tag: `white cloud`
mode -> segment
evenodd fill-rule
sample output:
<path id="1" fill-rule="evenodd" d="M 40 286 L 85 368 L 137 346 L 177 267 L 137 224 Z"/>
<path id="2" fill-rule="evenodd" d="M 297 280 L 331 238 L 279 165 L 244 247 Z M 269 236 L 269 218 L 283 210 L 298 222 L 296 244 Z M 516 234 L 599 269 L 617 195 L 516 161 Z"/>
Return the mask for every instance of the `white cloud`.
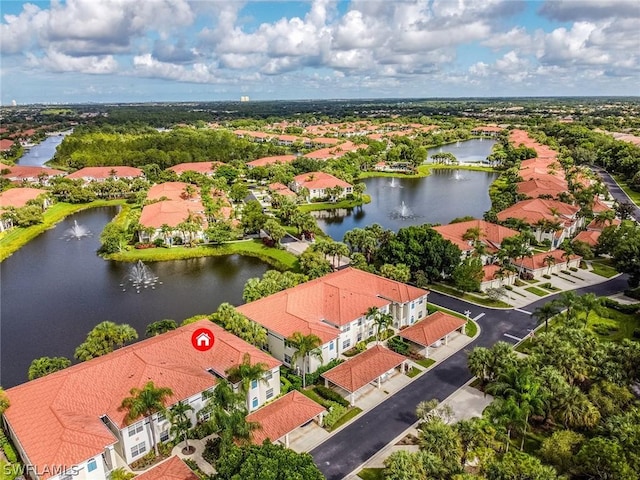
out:
<path id="1" fill-rule="evenodd" d="M 217 74 L 215 66 L 206 65 L 202 63 L 196 63 L 189 67 L 159 61 L 151 56 L 151 53 L 133 57 L 134 74 L 145 77 L 159 78 L 164 79 L 190 83 L 221 83 L 222 78 Z"/>
<path id="2" fill-rule="evenodd" d="M 571 21 L 581 21 L 588 20 L 595 21 L 617 17 L 621 19 L 626 18 L 640 18 L 640 3 L 634 0 L 547 0 L 539 10 L 540 14 L 550 19 L 564 22 Z"/>
<path id="3" fill-rule="evenodd" d="M 73 57 L 54 50 L 48 50 L 43 57 L 37 57 L 29 53 L 29 66 L 36 68 L 42 68 L 54 72 L 77 72 L 91 74 L 109 74 L 116 73 L 119 69 L 118 64 L 114 57 L 110 55 L 102 56 L 93 56 Z"/>
<path id="4" fill-rule="evenodd" d="M 4 15 L 5 23 L 0 24 L 0 52 L 3 54 L 10 54 L 21 53 L 32 47 L 37 40 L 37 32 L 41 32 L 45 28 L 48 17 L 48 12 L 42 10 L 38 7 L 32 4 L 25 4 L 22 11 L 19 15 Z"/>

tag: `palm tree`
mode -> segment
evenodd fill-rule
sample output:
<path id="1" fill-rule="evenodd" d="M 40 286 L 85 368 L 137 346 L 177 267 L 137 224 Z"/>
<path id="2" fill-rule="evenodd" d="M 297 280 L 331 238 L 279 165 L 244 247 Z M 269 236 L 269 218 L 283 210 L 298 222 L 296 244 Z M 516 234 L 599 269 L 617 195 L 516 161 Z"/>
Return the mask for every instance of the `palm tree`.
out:
<path id="1" fill-rule="evenodd" d="M 549 274 L 552 266 L 555 265 L 556 261 L 555 256 L 551 254 L 544 257 L 543 263 L 547 266 L 547 274 Z"/>
<path id="2" fill-rule="evenodd" d="M 5 391 L 0 386 L 0 415 L 2 415 L 6 409 L 10 406 L 10 402 L 8 397 Z"/>
<path id="3" fill-rule="evenodd" d="M 591 403 L 585 394 L 576 386 L 571 386 L 558 396 L 558 407 L 554 413 L 555 417 L 562 422 L 565 428 L 591 428 L 599 423 L 601 416 L 599 410 Z"/>
<path id="4" fill-rule="evenodd" d="M 499 376 L 496 382 L 491 384 L 487 389 L 488 393 L 496 394 L 506 399 L 513 399 L 517 405 L 523 417 L 523 432 L 521 444 L 521 449 L 523 451 L 526 432 L 530 415 L 537 413 L 543 413 L 546 401 L 544 390 L 532 371 L 528 369 L 519 370 L 515 368 L 511 368 Z"/>
<path id="5" fill-rule="evenodd" d="M 376 326 L 376 340 L 378 344 L 379 342 L 380 332 L 387 329 L 391 325 L 393 321 L 393 317 L 391 314 L 382 312 L 377 307 L 373 306 L 368 308 L 366 312 L 364 313 L 365 317 L 371 318 Z"/>
<path id="6" fill-rule="evenodd" d="M 131 396 L 123 399 L 120 408 L 128 411 L 124 419 L 127 425 L 132 423 L 140 417 L 144 418 L 149 417 L 150 421 L 147 425 L 156 456 L 159 455 L 155 432 L 153 425 L 153 415 L 159 412 L 165 412 L 165 401 L 173 395 L 172 389 L 165 387 L 156 387 L 152 381 L 148 381 L 142 389 L 134 387 L 130 391 Z"/>
<path id="7" fill-rule="evenodd" d="M 486 347 L 476 347 L 469 353 L 467 363 L 468 363 L 468 367 L 472 374 L 480 379 L 481 383 L 484 385 L 489 376 L 489 370 L 491 363 L 491 353 Z"/>
<path id="8" fill-rule="evenodd" d="M 226 372 L 228 380 L 233 383 L 237 383 L 240 382 L 240 390 L 243 392 L 247 399 L 247 407 L 249 408 L 249 393 L 251 389 L 251 384 L 255 381 L 265 381 L 264 374 L 268 368 L 266 364 L 258 362 L 252 365 L 249 353 L 245 353 L 241 363 L 232 367 Z"/>
<path id="9" fill-rule="evenodd" d="M 567 291 L 560 294 L 557 299 L 553 301 L 559 306 L 566 310 L 566 319 L 571 320 L 581 309 L 580 300 L 578 296 L 575 292 L 571 291 Z"/>
<path id="10" fill-rule="evenodd" d="M 534 311 L 532 315 L 540 322 L 545 322 L 545 331 L 549 330 L 548 329 L 548 321 L 553 317 L 559 313 L 558 305 L 552 301 L 545 304 L 539 307 Z"/>
<path id="11" fill-rule="evenodd" d="M 291 362 L 293 366 L 301 358 L 303 362 L 303 370 L 302 374 L 303 384 L 303 388 L 307 388 L 306 387 L 307 360 L 309 356 L 313 356 L 317 358 L 322 362 L 323 358 L 321 349 L 319 348 L 323 341 L 316 335 L 312 334 L 305 335 L 300 332 L 295 332 L 287 339 L 296 350 L 292 357 Z"/>
<path id="12" fill-rule="evenodd" d="M 185 448 L 182 453 L 192 453 L 192 450 L 189 445 L 188 440 L 188 432 L 191 427 L 191 420 L 187 412 L 193 411 L 193 408 L 187 403 L 179 402 L 169 409 L 169 417 L 171 425 L 170 432 L 177 437 L 182 437 L 185 443 Z"/>
<path id="13" fill-rule="evenodd" d="M 604 313 L 604 298 L 600 297 L 593 293 L 587 293 L 578 298 L 578 302 L 581 310 L 585 313 L 585 326 L 588 322 L 588 319 L 591 312 Z"/>

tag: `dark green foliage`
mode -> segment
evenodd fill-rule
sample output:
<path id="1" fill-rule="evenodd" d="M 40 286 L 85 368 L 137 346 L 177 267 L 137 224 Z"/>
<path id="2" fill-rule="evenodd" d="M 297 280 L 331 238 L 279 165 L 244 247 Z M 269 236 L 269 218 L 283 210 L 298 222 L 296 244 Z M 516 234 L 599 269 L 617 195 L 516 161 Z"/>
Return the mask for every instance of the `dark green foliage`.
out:
<path id="1" fill-rule="evenodd" d="M 314 388 L 317 394 L 324 398 L 324 399 L 332 401 L 337 403 L 345 407 L 349 407 L 350 403 L 337 392 L 329 388 L 322 385 L 316 385 Z"/>
<path id="2" fill-rule="evenodd" d="M 399 336 L 395 336 L 390 338 L 387 343 L 387 347 L 391 350 L 402 355 L 407 355 L 409 352 L 409 344 L 403 340 Z"/>
<path id="3" fill-rule="evenodd" d="M 321 375 L 332 368 L 342 363 L 345 360 L 339 359 L 335 359 L 324 365 L 320 365 L 314 373 L 308 374 L 305 376 L 306 384 L 311 385 L 317 383 Z"/>
<path id="4" fill-rule="evenodd" d="M 28 376 L 29 380 L 33 380 L 68 367 L 71 365 L 71 361 L 64 357 L 43 357 L 32 360 L 28 372 Z"/>
<path id="5" fill-rule="evenodd" d="M 213 478 L 219 480 L 324 480 L 324 477 L 317 467 L 308 453 L 298 453 L 279 445 L 273 445 L 268 440 L 262 446 L 256 446 L 238 447 L 233 445 L 226 449 L 225 455 L 221 456 L 216 463 L 217 474 Z"/>

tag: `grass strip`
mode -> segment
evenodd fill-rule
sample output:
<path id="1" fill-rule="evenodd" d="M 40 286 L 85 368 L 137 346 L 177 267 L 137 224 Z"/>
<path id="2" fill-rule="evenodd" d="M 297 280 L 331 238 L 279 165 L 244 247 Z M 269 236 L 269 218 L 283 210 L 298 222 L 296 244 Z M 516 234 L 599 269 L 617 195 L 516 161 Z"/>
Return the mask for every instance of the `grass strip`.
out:
<path id="1" fill-rule="evenodd" d="M 531 286 L 533 287 L 529 287 L 525 288 L 525 290 L 538 296 L 542 297 L 548 295 L 548 292 L 545 291 L 539 288 L 535 287 Z"/>

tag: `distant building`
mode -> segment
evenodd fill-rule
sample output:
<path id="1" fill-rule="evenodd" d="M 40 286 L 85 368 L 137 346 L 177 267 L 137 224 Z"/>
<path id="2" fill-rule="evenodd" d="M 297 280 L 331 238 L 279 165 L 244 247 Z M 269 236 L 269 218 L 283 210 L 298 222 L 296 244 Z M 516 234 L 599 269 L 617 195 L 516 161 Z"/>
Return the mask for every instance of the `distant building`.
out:
<path id="1" fill-rule="evenodd" d="M 240 99 L 241 102 L 248 102 L 250 101 L 250 97 L 248 96 L 241 96 Z"/>

